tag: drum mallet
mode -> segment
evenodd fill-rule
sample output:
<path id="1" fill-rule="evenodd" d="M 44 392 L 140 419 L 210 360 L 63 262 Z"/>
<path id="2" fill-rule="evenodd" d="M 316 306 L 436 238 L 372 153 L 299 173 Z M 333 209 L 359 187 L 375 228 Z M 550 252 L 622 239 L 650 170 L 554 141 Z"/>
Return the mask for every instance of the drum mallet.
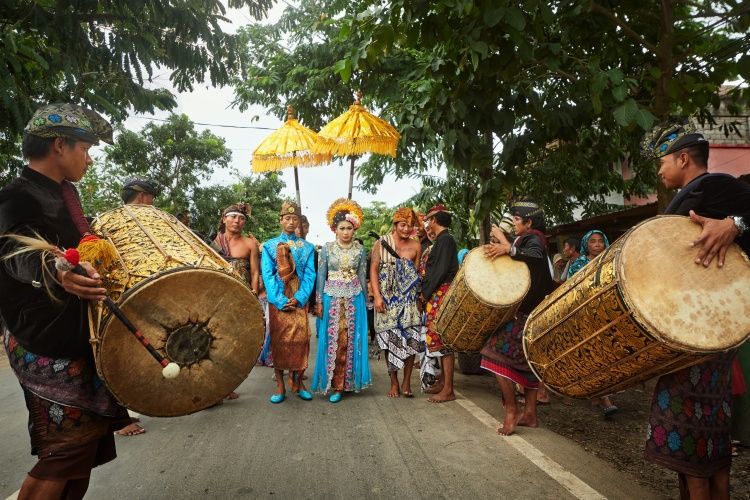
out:
<path id="1" fill-rule="evenodd" d="M 162 373 L 163 377 L 169 379 L 176 378 L 180 372 L 180 367 L 176 362 L 171 362 L 154 348 L 148 340 L 143 335 L 132 323 L 114 301 L 106 295 L 103 302 L 113 315 L 117 317 L 120 321 L 127 329 L 147 350 L 152 356 L 162 367 Z M 75 273 L 85 277 L 89 277 L 87 273 L 79 263 L 80 259 L 80 255 L 76 249 L 71 248 L 64 251 L 64 260 L 71 266 L 70 270 Z M 56 262 L 56 268 L 58 267 Z"/>

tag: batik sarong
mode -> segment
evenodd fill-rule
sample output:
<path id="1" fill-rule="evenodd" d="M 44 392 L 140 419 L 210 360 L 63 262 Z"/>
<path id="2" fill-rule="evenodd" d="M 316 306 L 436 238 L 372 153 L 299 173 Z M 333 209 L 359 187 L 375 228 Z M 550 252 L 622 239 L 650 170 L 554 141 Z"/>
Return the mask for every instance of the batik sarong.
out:
<path id="1" fill-rule="evenodd" d="M 481 368 L 519 384 L 528 389 L 538 389 L 539 385 L 538 379 L 531 370 L 525 357 L 522 344 L 524 327 L 528 316 L 518 312 L 517 318 L 503 325 L 489 337 L 481 351 L 482 357 Z"/>
<path id="2" fill-rule="evenodd" d="M 441 371 L 439 358 L 447 354 L 451 354 L 453 351 L 443 344 L 442 340 L 435 330 L 435 322 L 441 304 L 450 286 L 448 283 L 444 283 L 436 291 L 425 305 L 423 333 L 424 341 L 426 348 L 425 356 L 421 364 L 420 371 L 421 385 L 423 390 L 435 384 L 436 383 Z"/>
<path id="3" fill-rule="evenodd" d="M 732 358 L 736 353 L 732 351 L 718 356 L 708 361 L 661 377 L 657 382 L 652 400 L 645 454 L 650 461 L 677 472 L 696 477 L 710 477 L 718 471 L 731 465 L 731 385 L 730 378 Z"/>
<path id="4" fill-rule="evenodd" d="M 406 359 L 424 350 L 423 345 L 420 340 L 422 321 L 422 316 L 419 310 L 417 302 L 421 281 L 416 268 L 411 261 L 404 259 L 396 259 L 389 255 L 392 262 L 381 262 L 378 276 L 380 293 L 384 302 L 386 309 L 385 313 L 375 312 L 375 327 L 379 347 L 387 352 L 388 372 L 395 372 L 403 368 Z"/>
<path id="5" fill-rule="evenodd" d="M 130 419 L 124 407 L 120 406 L 98 377 L 92 360 L 88 357 L 72 359 L 53 358 L 32 353 L 19 344 L 10 333 L 5 332 L 3 339 L 9 362 L 22 387 L 29 415 L 29 430 L 32 453 L 40 458 L 29 474 L 38 479 L 63 480 L 89 477 L 91 468 L 110 461 L 116 457 L 113 432 L 130 423 Z"/>
<path id="6" fill-rule="evenodd" d="M 308 361 L 310 330 L 307 314 L 307 307 L 302 308 L 296 307 L 290 311 L 281 311 L 272 304 L 269 304 L 269 327 L 271 334 L 271 348 L 275 369 L 295 371 L 302 371 L 308 368 Z M 295 264 L 288 245 L 280 242 L 277 247 L 277 266 L 278 274 L 284 284 L 284 293 L 286 297 L 292 298 L 299 288 L 299 279 L 295 271 Z"/>

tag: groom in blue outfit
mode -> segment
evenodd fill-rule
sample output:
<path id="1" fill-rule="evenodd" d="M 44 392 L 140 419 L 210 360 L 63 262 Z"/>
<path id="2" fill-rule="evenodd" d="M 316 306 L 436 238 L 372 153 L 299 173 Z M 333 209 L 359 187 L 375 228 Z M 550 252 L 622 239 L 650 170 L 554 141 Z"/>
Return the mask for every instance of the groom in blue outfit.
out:
<path id="1" fill-rule="evenodd" d="M 303 375 L 308 365 L 310 330 L 308 318 L 308 305 L 315 281 L 316 274 L 314 268 L 315 252 L 312 244 L 296 236 L 295 231 L 301 219 L 301 213 L 298 205 L 290 201 L 284 201 L 280 213 L 281 235 L 262 244 L 261 265 L 261 272 L 269 303 L 269 320 L 271 343 L 277 388 L 270 398 L 271 403 L 281 403 L 285 400 L 284 370 L 289 371 L 291 390 L 304 400 L 312 400 L 312 395 L 303 385 Z"/>

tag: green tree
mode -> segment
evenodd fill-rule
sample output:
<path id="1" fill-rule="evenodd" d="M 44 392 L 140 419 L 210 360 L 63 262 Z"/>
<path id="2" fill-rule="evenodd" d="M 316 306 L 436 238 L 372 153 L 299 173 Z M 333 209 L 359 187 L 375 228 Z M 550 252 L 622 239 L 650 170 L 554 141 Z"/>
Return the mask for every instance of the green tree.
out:
<path id="1" fill-rule="evenodd" d="M 388 172 L 400 176 L 419 174 L 429 168 L 441 167 L 467 191 L 462 207 L 470 208 L 476 216 L 467 218 L 486 235 L 489 212 L 516 196 L 533 195 L 547 207 L 553 221 L 570 220 L 573 208 L 582 206 L 588 214 L 607 208 L 603 198 L 612 191 L 640 195 L 656 188 L 655 166 L 640 157 L 642 134 L 670 114 L 697 114 L 708 123 L 722 83 L 747 76 L 750 69 L 747 4 L 729 0 L 721 2 L 592 2 L 588 0 L 540 1 L 441 0 L 430 2 L 359 0 L 353 3 L 308 1 L 300 9 L 287 9 L 278 24 L 271 27 L 252 26 L 243 32 L 249 47 L 263 46 L 266 50 L 249 55 L 254 69 L 236 86 L 239 104 L 268 104 L 281 116 L 288 101 L 300 108 L 300 117 L 313 126 L 348 106 L 348 88 L 363 88 L 369 105 L 393 121 L 403 134 L 397 160 L 374 157 L 359 168 L 367 187 L 377 186 Z M 748 89 L 735 89 L 732 96 L 737 104 L 746 104 L 750 95 Z M 633 179 L 624 179 L 617 165 L 626 162 L 637 173 Z M 344 85 L 331 88 L 331 71 L 338 73 Z"/>
<path id="2" fill-rule="evenodd" d="M 200 132 L 196 131 L 193 122 L 185 115 L 171 115 L 165 123 L 150 122 L 139 132 L 120 130 L 114 145 L 105 148 L 105 164 L 113 182 L 119 182 L 121 187 L 128 177 L 137 176 L 145 177 L 155 180 L 162 188 L 162 192 L 156 201 L 157 206 L 172 211 L 189 205 L 188 201 L 197 187 L 208 179 L 216 168 L 227 168 L 231 159 L 231 151 L 225 145 L 224 139 L 215 135 L 207 130 Z"/>
<path id="3" fill-rule="evenodd" d="M 36 107 L 44 102 L 71 101 L 87 105 L 120 121 L 131 112 L 152 112 L 156 109 L 168 110 L 176 106 L 173 94 L 159 83 L 168 80 L 178 92 L 191 90 L 195 84 L 208 80 L 214 86 L 224 86 L 240 68 L 236 35 L 225 33 L 219 24 L 226 20 L 226 6 L 219 0 L 208 0 L 196 2 L 172 2 L 164 0 L 92 1 L 72 1 L 5 0 L 0 11 L 0 152 L 0 183 L 11 175 L 13 168 L 21 164 L 17 145 L 23 128 Z M 273 4 L 273 0 L 227 0 L 228 7 L 245 9 L 259 20 Z"/>
<path id="4" fill-rule="evenodd" d="M 371 230 L 380 235 L 386 235 L 391 229 L 391 222 L 394 209 L 388 207 L 384 202 L 375 201 L 368 206 L 362 208 L 364 220 L 357 232 L 356 236 L 362 239 L 367 250 L 370 251 L 375 240 L 368 234 Z"/>

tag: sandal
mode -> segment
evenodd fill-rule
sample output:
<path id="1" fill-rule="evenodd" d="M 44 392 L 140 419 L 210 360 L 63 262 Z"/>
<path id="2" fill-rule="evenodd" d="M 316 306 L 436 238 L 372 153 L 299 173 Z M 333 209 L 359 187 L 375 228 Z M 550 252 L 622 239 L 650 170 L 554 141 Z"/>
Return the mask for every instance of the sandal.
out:
<path id="1" fill-rule="evenodd" d="M 619 411 L 619 409 L 616 405 L 612 405 L 603 409 L 603 413 L 605 417 L 608 417 L 613 415 Z"/>

